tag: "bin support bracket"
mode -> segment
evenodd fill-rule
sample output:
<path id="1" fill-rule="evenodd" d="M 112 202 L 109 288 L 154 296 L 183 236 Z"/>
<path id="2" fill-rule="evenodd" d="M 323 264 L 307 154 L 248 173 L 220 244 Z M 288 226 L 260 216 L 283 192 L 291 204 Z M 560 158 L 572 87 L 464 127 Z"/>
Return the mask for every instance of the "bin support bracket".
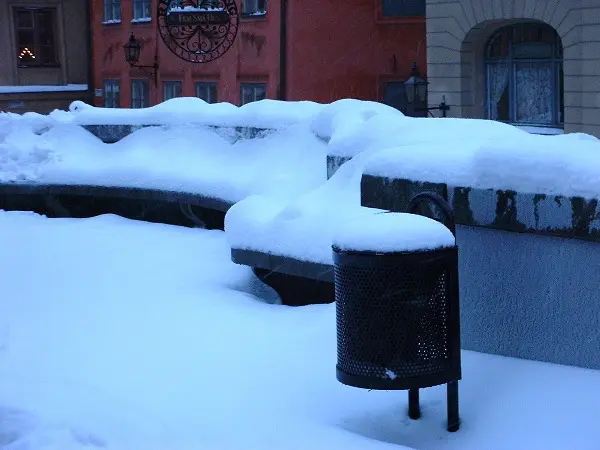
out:
<path id="1" fill-rule="evenodd" d="M 459 412 L 459 402 L 458 381 L 455 381 L 447 383 L 447 412 L 448 426 L 447 428 L 449 432 L 454 432 L 458 431 L 460 425 Z"/>
<path id="2" fill-rule="evenodd" d="M 409 403 L 409 409 L 408 414 L 410 419 L 416 420 L 420 418 L 421 414 L 420 415 L 419 393 L 419 389 L 409 389 L 408 393 Z"/>

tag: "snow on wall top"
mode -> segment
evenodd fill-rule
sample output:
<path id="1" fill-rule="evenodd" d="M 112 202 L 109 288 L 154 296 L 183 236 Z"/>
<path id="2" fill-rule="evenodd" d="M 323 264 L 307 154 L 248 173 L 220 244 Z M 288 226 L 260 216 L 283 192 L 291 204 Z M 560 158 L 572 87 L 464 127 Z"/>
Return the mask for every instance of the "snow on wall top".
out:
<path id="1" fill-rule="evenodd" d="M 365 167 L 364 174 L 389 178 L 401 178 L 416 181 L 423 181 L 483 189 L 513 190 L 521 193 L 540 194 L 573 197 L 600 198 L 600 141 L 594 137 L 578 133 L 552 136 L 533 135 L 529 133 L 498 135 L 493 139 L 481 133 L 477 134 L 478 126 L 474 126 L 471 139 L 467 134 L 463 138 L 451 136 L 447 141 L 427 142 L 417 142 L 413 145 L 397 146 L 378 151 Z"/>
<path id="2" fill-rule="evenodd" d="M 192 97 L 183 97 L 168 100 L 152 107 L 136 109 L 122 108 L 106 108 L 94 107 L 80 101 L 76 101 L 71 104 L 69 111 L 55 110 L 47 116 L 43 116 L 49 125 L 53 123 L 68 123 L 78 125 L 175 125 L 188 124 L 230 127 L 252 127 L 268 129 L 280 129 L 296 123 L 309 121 L 325 107 L 325 105 L 309 101 L 287 102 L 267 99 L 247 104 L 239 107 L 229 103 L 222 103 L 210 104 L 198 98 Z M 27 113 L 22 116 L 34 117 L 35 113 Z"/>
<path id="3" fill-rule="evenodd" d="M 370 153 L 370 162 L 364 166 L 364 174 L 389 178 L 403 178 L 411 180 L 444 183 L 457 186 L 487 189 L 510 190 L 524 193 L 591 198 L 600 198 L 600 140 L 587 134 L 577 133 L 550 135 L 533 134 L 509 124 L 489 120 L 446 118 L 408 118 L 392 108 L 377 103 L 343 100 L 324 107 L 312 121 L 312 131 L 319 136 L 328 139 L 328 156 L 353 157 L 360 153 Z"/>
<path id="4" fill-rule="evenodd" d="M 294 142 L 294 147 L 315 146 L 315 135 L 328 143 L 325 150 L 328 155 L 352 157 L 362 152 L 370 156 L 363 173 L 378 176 L 444 183 L 466 187 L 514 190 L 519 192 L 569 196 L 600 197 L 600 141 L 592 136 L 578 133 L 552 136 L 535 135 L 510 125 L 488 120 L 458 119 L 411 118 L 388 106 L 375 102 L 345 99 L 328 104 L 263 100 L 239 107 L 228 103 L 209 104 L 198 98 L 176 98 L 149 108 L 137 109 L 114 109 L 94 107 L 75 101 L 69 111 L 55 111 L 48 115 L 0 113 L 0 146 L 8 129 L 1 124 L 8 120 L 13 130 L 17 123 L 35 133 L 46 127 L 58 125 L 166 125 L 171 127 L 208 125 L 226 127 L 250 127 L 281 130 L 296 124 L 306 129 L 301 142 Z M 168 147 L 158 142 L 148 143 L 159 152 Z M 311 176 L 299 171 L 293 177 L 301 178 Z M 284 146 L 269 153 L 285 152 Z M 197 140 L 189 146 L 199 147 Z"/>

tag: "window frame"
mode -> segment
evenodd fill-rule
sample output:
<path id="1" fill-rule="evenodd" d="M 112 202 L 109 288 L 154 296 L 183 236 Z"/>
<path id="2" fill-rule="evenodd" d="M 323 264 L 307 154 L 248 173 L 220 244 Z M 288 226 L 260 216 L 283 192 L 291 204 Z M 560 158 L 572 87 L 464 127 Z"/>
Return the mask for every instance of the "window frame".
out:
<path id="1" fill-rule="evenodd" d="M 131 109 L 137 109 L 146 108 L 150 106 L 149 96 L 150 94 L 149 83 L 147 79 L 132 78 L 131 81 Z M 136 88 L 137 86 L 141 86 L 142 88 L 139 92 Z M 136 94 L 140 93 L 139 98 Z"/>
<path id="2" fill-rule="evenodd" d="M 241 0 L 242 17 L 249 18 L 256 17 L 258 18 L 266 16 L 268 9 L 268 0 Z M 249 3 L 253 3 L 251 7 L 248 6 Z M 262 10 L 260 7 L 262 2 Z M 256 6 L 253 5 L 256 4 Z"/>
<path id="3" fill-rule="evenodd" d="M 121 23 L 122 19 L 122 4 L 121 0 L 103 0 L 103 24 L 114 24 Z M 106 13 L 110 12 L 110 14 Z"/>
<path id="4" fill-rule="evenodd" d="M 405 84 L 406 80 L 393 77 L 380 77 L 379 84 L 379 102 L 386 105 L 399 110 L 399 111 L 408 116 L 408 105 L 406 95 L 406 86 Z M 386 101 L 386 95 L 387 89 L 394 85 L 402 86 L 401 91 L 402 104 L 402 108 L 398 108 L 397 106 Z"/>
<path id="5" fill-rule="evenodd" d="M 152 0 L 132 0 L 132 18 L 131 23 L 146 23 L 152 21 Z M 138 8 L 142 11 L 144 10 L 144 7 L 147 7 L 147 14 L 143 15 L 137 16 L 138 11 L 135 9 Z"/>
<path id="6" fill-rule="evenodd" d="M 267 84 L 263 82 L 244 82 L 240 84 L 240 106 L 262 100 L 267 98 Z M 249 102 L 244 103 L 244 89 L 253 89 L 253 99 Z M 256 93 L 257 89 L 261 89 L 265 92 L 263 98 L 258 99 Z"/>
<path id="7" fill-rule="evenodd" d="M 174 80 L 164 80 L 163 83 L 163 102 L 175 98 L 179 98 L 183 96 L 183 85 L 182 81 Z M 179 95 L 175 95 L 167 97 L 167 93 L 171 88 L 174 93 L 177 89 L 177 87 L 179 91 Z"/>
<path id="8" fill-rule="evenodd" d="M 388 1 L 398 1 L 396 0 L 376 0 L 377 4 L 377 15 L 379 20 L 387 21 L 391 21 L 400 19 L 409 20 L 413 19 L 414 20 L 424 19 L 426 15 L 426 0 L 402 0 L 405 1 L 418 1 L 422 3 L 423 10 L 416 13 L 409 12 L 385 14 L 386 5 Z M 419 9 L 421 6 L 419 4 Z"/>
<path id="9" fill-rule="evenodd" d="M 103 84 L 104 108 L 120 108 L 120 80 L 116 79 L 103 79 Z M 115 95 L 115 87 L 118 89 Z M 113 95 L 107 95 L 109 91 Z M 111 86 L 111 89 L 108 89 L 108 86 Z"/>
<path id="10" fill-rule="evenodd" d="M 58 31 L 57 8 L 51 7 L 32 8 L 32 7 L 17 6 L 13 8 L 13 33 L 15 41 L 15 48 L 17 56 L 17 67 L 22 68 L 57 68 L 61 66 L 59 60 L 59 49 L 57 43 Z M 35 55 L 41 55 L 40 30 L 38 13 L 50 13 L 50 24 L 52 31 L 52 42 L 50 46 L 52 51 L 52 61 L 46 63 L 39 59 L 35 58 Z M 28 31 L 32 33 L 33 37 L 33 53 L 35 61 L 21 62 L 20 58 L 21 46 L 19 35 L 19 31 Z M 21 12 L 27 12 L 31 13 L 32 27 L 22 27 L 18 25 L 18 14 Z"/>
<path id="11" fill-rule="evenodd" d="M 563 49 L 560 37 L 554 28 L 546 24 L 535 22 L 526 22 L 504 26 L 495 31 L 486 42 L 484 49 L 484 62 L 483 67 L 485 80 L 484 101 L 486 119 L 499 121 L 522 127 L 551 128 L 564 129 L 564 88 Z M 551 64 L 554 81 L 554 87 L 552 91 L 552 110 L 553 118 L 552 123 L 535 123 L 517 120 L 518 104 L 518 95 L 516 87 L 517 79 L 517 67 L 521 64 Z M 552 56 L 543 58 L 523 58 L 514 56 L 515 38 L 515 32 L 518 27 L 525 27 L 529 25 L 553 32 L 555 40 L 552 44 Z M 490 66 L 504 64 L 508 66 L 508 120 L 491 119 L 491 112 L 492 106 L 490 96 Z M 490 57 L 489 53 L 492 45 L 504 32 L 510 33 L 508 44 L 508 52 L 507 56 Z"/>
<path id="12" fill-rule="evenodd" d="M 211 81 L 196 81 L 194 88 L 195 96 L 211 104 L 218 102 L 218 87 L 217 82 Z M 199 89 L 207 89 L 208 96 L 207 94 L 208 100 L 203 97 L 199 95 Z M 213 92 L 214 94 L 214 99 L 213 96 Z"/>

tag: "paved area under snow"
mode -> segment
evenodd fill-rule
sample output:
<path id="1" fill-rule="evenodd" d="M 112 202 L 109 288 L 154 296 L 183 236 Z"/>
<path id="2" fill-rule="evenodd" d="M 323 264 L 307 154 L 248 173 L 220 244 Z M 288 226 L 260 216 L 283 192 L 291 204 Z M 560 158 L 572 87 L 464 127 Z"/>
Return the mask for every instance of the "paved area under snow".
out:
<path id="1" fill-rule="evenodd" d="M 0 304 L 0 448 L 11 450 L 136 449 L 262 450 L 325 449 L 473 449 L 597 449 L 600 441 L 600 372 L 464 352 L 461 392 L 462 429 L 455 435 L 445 432 L 445 390 L 440 387 L 422 391 L 423 419 L 415 423 L 406 418 L 407 401 L 405 392 L 371 392 L 345 387 L 335 380 L 335 307 L 331 305 L 295 309 L 269 304 L 273 293 L 259 285 L 249 269 L 231 264 L 223 233 L 128 221 L 111 215 L 90 219 L 47 219 L 33 214 L 0 212 L 0 271 L 2 278 Z"/>

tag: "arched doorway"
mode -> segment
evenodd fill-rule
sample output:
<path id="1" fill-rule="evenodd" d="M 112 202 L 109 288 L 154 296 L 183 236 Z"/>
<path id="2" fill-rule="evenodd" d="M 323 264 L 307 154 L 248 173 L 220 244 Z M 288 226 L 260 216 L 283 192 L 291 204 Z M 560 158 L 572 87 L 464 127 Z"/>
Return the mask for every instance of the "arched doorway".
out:
<path id="1" fill-rule="evenodd" d="M 546 24 L 534 22 L 524 22 L 501 27 L 490 38 L 484 48 L 486 91 L 485 89 L 485 104 L 487 118 L 523 126 L 562 128 L 564 122 L 563 89 L 563 50 L 560 37 L 554 29 Z"/>

